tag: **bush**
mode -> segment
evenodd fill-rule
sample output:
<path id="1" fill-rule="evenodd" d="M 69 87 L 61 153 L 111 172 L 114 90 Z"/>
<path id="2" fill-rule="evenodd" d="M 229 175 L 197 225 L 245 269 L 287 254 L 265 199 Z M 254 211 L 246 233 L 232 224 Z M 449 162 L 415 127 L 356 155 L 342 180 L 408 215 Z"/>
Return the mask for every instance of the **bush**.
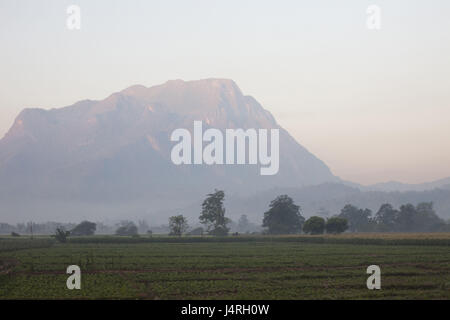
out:
<path id="1" fill-rule="evenodd" d="M 325 221 L 323 218 L 316 216 L 312 216 L 304 223 L 303 230 L 306 233 L 315 235 L 316 234 L 323 234 L 325 229 Z"/>
<path id="2" fill-rule="evenodd" d="M 11 236 L 14 237 L 20 237 L 20 234 L 19 234 L 15 232 L 11 232 Z"/>
<path id="3" fill-rule="evenodd" d="M 342 233 L 348 229 L 348 223 L 347 219 L 339 217 L 332 217 L 327 220 L 326 225 L 326 229 L 327 233 L 336 234 Z"/>
<path id="4" fill-rule="evenodd" d="M 71 235 L 76 236 L 86 236 L 93 235 L 95 232 L 96 228 L 96 224 L 92 222 L 86 221 L 84 221 L 79 224 L 71 231 Z"/>
<path id="5" fill-rule="evenodd" d="M 67 242 L 67 239 L 70 234 L 70 232 L 65 230 L 64 228 L 60 227 L 58 227 L 55 232 L 55 234 L 54 236 L 57 241 L 63 243 Z"/>

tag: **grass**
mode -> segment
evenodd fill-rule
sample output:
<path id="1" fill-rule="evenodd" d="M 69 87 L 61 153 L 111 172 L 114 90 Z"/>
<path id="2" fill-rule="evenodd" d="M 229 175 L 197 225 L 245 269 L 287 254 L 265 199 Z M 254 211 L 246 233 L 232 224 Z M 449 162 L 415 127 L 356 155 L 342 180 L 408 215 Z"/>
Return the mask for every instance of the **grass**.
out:
<path id="1" fill-rule="evenodd" d="M 44 238 L 29 240 L 30 248 L 24 248 L 25 243 L 13 244 L 27 239 L 0 239 L 0 245 L 4 241 L 15 248 L 0 251 L 0 299 L 263 299 L 450 299 L 450 250 L 444 241 L 450 238 L 448 234 L 366 235 L 352 235 L 305 237 L 292 236 L 280 237 L 247 237 L 241 236 L 224 238 L 194 237 L 170 238 L 166 237 L 138 238 L 140 242 L 131 242 L 130 238 L 97 236 L 84 238 L 73 238 L 70 243 L 60 244 Z M 80 265 L 82 274 L 82 290 L 68 290 L 66 286 L 66 267 L 73 264 Z M 366 285 L 366 267 L 373 264 L 380 265 L 382 290 L 367 290 Z M 387 245 L 382 243 L 370 244 L 371 240 L 398 241 Z M 306 239 L 327 239 L 321 243 L 307 243 Z M 365 239 L 363 244 L 339 242 Z M 411 241 L 418 241 L 424 245 L 412 245 Z M 39 246 L 31 244 L 36 241 L 40 242 Z"/>

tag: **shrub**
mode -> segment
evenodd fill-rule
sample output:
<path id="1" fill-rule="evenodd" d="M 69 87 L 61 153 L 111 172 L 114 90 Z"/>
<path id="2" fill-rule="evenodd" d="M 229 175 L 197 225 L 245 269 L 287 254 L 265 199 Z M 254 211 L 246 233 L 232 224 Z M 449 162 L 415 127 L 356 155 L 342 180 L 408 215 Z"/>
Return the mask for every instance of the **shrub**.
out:
<path id="1" fill-rule="evenodd" d="M 342 233 L 348 229 L 348 223 L 347 219 L 339 217 L 332 217 L 327 220 L 326 225 L 326 229 L 327 233 L 336 234 Z"/>
<path id="2" fill-rule="evenodd" d="M 92 222 L 86 221 L 84 221 L 79 224 L 71 231 L 71 235 L 78 236 L 86 236 L 93 235 L 95 232 L 96 228 L 96 224 Z"/>
<path id="3" fill-rule="evenodd" d="M 67 239 L 70 234 L 70 232 L 65 230 L 64 228 L 60 227 L 58 227 L 55 232 L 55 234 L 54 236 L 57 241 L 63 243 L 67 242 Z"/>
<path id="4" fill-rule="evenodd" d="M 321 234 L 324 232 L 325 228 L 325 221 L 323 218 L 316 216 L 312 216 L 304 223 L 303 230 L 305 233 L 314 234 Z"/>

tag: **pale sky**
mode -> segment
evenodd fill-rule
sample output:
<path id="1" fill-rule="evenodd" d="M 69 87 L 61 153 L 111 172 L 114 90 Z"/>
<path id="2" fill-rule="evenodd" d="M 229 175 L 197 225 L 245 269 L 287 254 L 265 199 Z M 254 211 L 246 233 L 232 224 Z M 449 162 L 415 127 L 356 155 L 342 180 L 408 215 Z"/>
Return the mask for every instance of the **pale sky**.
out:
<path id="1" fill-rule="evenodd" d="M 4 136 L 23 107 L 62 107 L 83 99 L 100 99 L 134 84 L 149 86 L 160 84 L 172 79 L 192 80 L 212 77 L 233 79 L 245 94 L 254 96 L 299 142 L 327 164 L 336 176 L 364 184 L 393 180 L 409 183 L 425 182 L 450 176 L 450 0 L 340 0 L 289 1 L 233 0 L 162 0 L 158 1 L 62 0 L 0 0 L 0 136 Z M 366 8 L 373 3 L 381 8 L 381 30 L 373 31 L 366 27 Z M 68 30 L 66 26 L 67 8 L 71 3 L 81 7 L 81 30 Z"/>

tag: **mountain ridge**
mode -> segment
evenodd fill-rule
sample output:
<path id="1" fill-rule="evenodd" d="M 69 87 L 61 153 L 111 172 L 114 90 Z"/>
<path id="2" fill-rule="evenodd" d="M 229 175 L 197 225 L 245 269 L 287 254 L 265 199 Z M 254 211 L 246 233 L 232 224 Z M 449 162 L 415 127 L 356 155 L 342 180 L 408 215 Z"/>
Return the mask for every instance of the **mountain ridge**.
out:
<path id="1" fill-rule="evenodd" d="M 105 204 L 105 212 L 117 211 L 112 204 L 136 206 L 143 210 L 163 208 L 174 191 L 178 194 L 171 204 L 181 206 L 193 197 L 199 197 L 217 187 L 243 193 L 252 193 L 278 186 L 302 186 L 339 180 L 323 162 L 298 143 L 290 134 L 279 125 L 269 111 L 263 108 L 253 97 L 244 95 L 234 81 L 212 78 L 203 80 L 189 81 L 176 80 L 152 87 L 134 85 L 112 94 L 102 100 L 81 100 L 69 106 L 47 110 L 36 108 L 24 109 L 16 118 L 12 127 L 0 142 L 0 188 L 2 201 L 8 203 L 10 211 L 24 215 L 28 209 L 13 209 L 22 206 L 24 197 L 29 204 L 35 203 L 34 211 L 53 210 L 47 204 L 53 202 L 81 203 L 85 206 L 93 203 Z M 183 128 L 191 130 L 195 120 L 203 121 L 205 128 L 213 127 L 221 130 L 229 128 L 260 128 L 280 130 L 280 173 L 271 177 L 261 177 L 256 166 L 176 166 L 170 160 L 170 151 L 173 145 L 169 140 L 170 134 L 174 129 Z M 57 208 L 60 212 L 73 210 Z"/>
<path id="2" fill-rule="evenodd" d="M 39 108 L 26 108 L 20 112 L 9 131 L 0 141 L 0 209 L 3 216 L 9 215 L 22 219 L 29 219 L 31 214 L 37 216 L 52 215 L 53 219 L 68 216 L 87 216 L 112 217 L 159 215 L 163 212 L 175 213 L 179 210 L 194 210 L 191 204 L 194 198 L 197 204 L 209 192 L 216 188 L 224 189 L 229 197 L 231 212 L 252 212 L 248 202 L 257 202 L 261 211 L 269 198 L 280 192 L 292 193 L 295 200 L 303 202 L 309 216 L 323 206 L 334 213 L 343 202 L 354 202 L 374 209 L 384 201 L 392 201 L 395 205 L 405 201 L 436 201 L 437 208 L 444 217 L 448 215 L 447 190 L 450 190 L 450 177 L 425 184 L 412 185 L 390 182 L 367 186 L 342 180 L 334 175 L 324 163 L 300 144 L 276 122 L 275 118 L 252 97 L 243 94 L 235 82 L 228 79 L 211 78 L 197 81 L 170 80 L 163 84 L 151 87 L 132 85 L 101 100 L 81 100 L 71 105 L 47 110 Z M 201 120 L 206 128 L 246 128 L 256 127 L 280 129 L 280 174 L 274 177 L 260 177 L 255 166 L 175 166 L 170 161 L 171 144 L 168 139 L 172 129 L 184 127 L 192 131 L 193 120 Z"/>

